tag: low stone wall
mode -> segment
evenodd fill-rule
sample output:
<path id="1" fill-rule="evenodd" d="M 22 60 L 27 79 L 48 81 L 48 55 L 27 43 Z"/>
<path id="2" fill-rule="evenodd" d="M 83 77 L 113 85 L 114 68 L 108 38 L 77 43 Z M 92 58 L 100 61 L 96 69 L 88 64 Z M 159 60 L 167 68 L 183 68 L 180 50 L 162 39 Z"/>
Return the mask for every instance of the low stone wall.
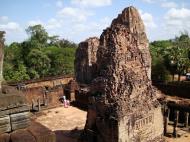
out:
<path id="1" fill-rule="evenodd" d="M 38 109 L 38 105 L 40 104 L 40 106 L 48 108 L 50 108 L 58 106 L 62 103 L 60 100 L 61 96 L 62 97 L 64 93 L 62 86 L 58 86 L 60 87 L 55 87 L 47 90 L 41 87 L 35 88 L 30 88 L 23 91 L 24 96 L 26 97 L 27 101 L 28 102 L 31 109 Z"/>
<path id="2" fill-rule="evenodd" d="M 62 76 L 48 77 L 40 79 L 32 80 L 25 81 L 19 82 L 8 82 L 8 85 L 13 86 L 15 86 L 19 88 L 20 86 L 20 89 L 25 89 L 32 88 L 43 87 L 47 86 L 48 87 L 54 87 L 60 85 L 68 84 L 72 79 L 73 81 L 73 76 L 71 75 L 67 76 Z"/>
<path id="3" fill-rule="evenodd" d="M 154 84 L 154 86 L 155 86 L 161 91 L 165 94 L 171 96 L 177 96 L 182 98 L 186 98 L 190 99 L 189 91 L 190 89 L 190 82 L 183 82 L 179 83 L 175 82 L 177 83 L 160 84 Z"/>
<path id="4" fill-rule="evenodd" d="M 53 80 L 42 81 L 36 82 L 31 83 L 26 85 L 26 88 L 30 88 L 41 87 L 47 86 L 50 87 L 54 87 L 58 85 L 66 84 L 70 83 L 68 82 L 74 78 L 72 77 L 67 77 L 65 78 L 61 78 Z"/>

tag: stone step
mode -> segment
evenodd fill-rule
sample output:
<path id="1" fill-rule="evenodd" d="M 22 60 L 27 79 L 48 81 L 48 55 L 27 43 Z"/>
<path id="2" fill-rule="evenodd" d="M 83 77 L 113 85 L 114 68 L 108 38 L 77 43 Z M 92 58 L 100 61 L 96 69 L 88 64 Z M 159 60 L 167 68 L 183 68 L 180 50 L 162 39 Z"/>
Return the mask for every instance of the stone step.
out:
<path id="1" fill-rule="evenodd" d="M 30 124 L 30 119 L 26 119 L 24 120 L 13 122 L 11 122 L 11 127 L 12 131 L 16 131 L 15 130 L 27 128 Z"/>
<path id="2" fill-rule="evenodd" d="M 2 134 L 0 136 L 0 142 L 10 142 L 10 134 L 6 133 Z"/>
<path id="3" fill-rule="evenodd" d="M 8 116 L 3 116 L 5 117 L 0 117 L 0 127 L 1 125 L 10 124 L 10 117 Z"/>
<path id="4" fill-rule="evenodd" d="M 17 130 L 11 133 L 10 139 L 11 137 L 11 142 L 36 142 L 36 140 L 34 136 L 28 131 L 25 129 L 20 129 L 22 130 Z"/>
<path id="5" fill-rule="evenodd" d="M 1 117 L 0 120 L 0 133 L 10 132 L 11 131 L 10 118 L 9 116 L 4 116 L 6 117 Z"/>
<path id="6" fill-rule="evenodd" d="M 39 123 L 33 121 L 29 127 L 25 129 L 21 129 L 11 132 L 10 134 L 6 133 L 0 135 L 0 142 L 56 142 L 56 136 L 54 132 L 44 126 Z"/>
<path id="7" fill-rule="evenodd" d="M 27 128 L 30 133 L 35 137 L 36 141 L 37 142 L 56 142 L 56 137 L 54 132 L 53 132 L 49 129 L 39 123 L 35 122 L 31 122 L 31 125 Z"/>
<path id="8" fill-rule="evenodd" d="M 28 127 L 30 123 L 30 119 L 29 119 L 31 114 L 29 113 L 31 112 L 22 112 L 24 113 L 19 113 L 10 115 L 10 118 L 12 131 L 19 129 L 27 128 Z"/>
<path id="9" fill-rule="evenodd" d="M 22 112 L 24 113 L 19 113 L 10 115 L 11 123 L 13 122 L 20 121 L 30 118 L 31 114 L 30 112 Z"/>
<path id="10" fill-rule="evenodd" d="M 12 131 L 11 130 L 11 126 L 7 124 L 8 125 L 4 125 L 0 126 L 0 134 L 8 132 Z"/>
<path id="11" fill-rule="evenodd" d="M 19 113 L 28 111 L 28 113 L 30 109 L 29 106 L 25 105 L 26 106 L 22 106 L 14 108 L 3 110 L 0 111 L 0 116 L 2 116 L 6 115 Z"/>

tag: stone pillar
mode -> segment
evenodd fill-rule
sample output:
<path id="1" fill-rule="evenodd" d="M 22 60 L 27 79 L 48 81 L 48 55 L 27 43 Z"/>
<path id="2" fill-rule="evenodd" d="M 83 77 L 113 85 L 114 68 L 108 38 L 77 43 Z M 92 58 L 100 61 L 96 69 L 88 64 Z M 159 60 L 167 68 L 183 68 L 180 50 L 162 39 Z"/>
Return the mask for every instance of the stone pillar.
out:
<path id="1" fill-rule="evenodd" d="M 45 106 L 49 105 L 47 103 L 47 90 L 44 90 L 43 98 L 43 102 L 44 106 Z"/>
<path id="2" fill-rule="evenodd" d="M 53 87 L 54 89 L 56 85 L 54 81 L 53 82 Z"/>
<path id="3" fill-rule="evenodd" d="M 189 118 L 189 112 L 185 112 L 185 125 L 186 129 L 188 126 L 189 120 L 188 122 Z"/>
<path id="4" fill-rule="evenodd" d="M 173 135 L 176 139 L 177 135 L 177 131 L 176 128 L 178 124 L 179 112 L 177 109 L 174 113 L 175 113 L 174 116 L 174 124 L 173 131 Z"/>
<path id="5" fill-rule="evenodd" d="M 35 110 L 35 103 L 33 99 L 32 100 L 32 111 Z"/>
<path id="6" fill-rule="evenodd" d="M 166 137 L 168 125 L 169 120 L 170 110 L 167 106 L 164 110 L 164 134 Z"/>
<path id="7" fill-rule="evenodd" d="M 38 100 L 38 111 L 42 110 L 41 109 L 40 98 Z"/>
<path id="8" fill-rule="evenodd" d="M 3 65 L 4 51 L 3 52 L 4 46 L 4 36 L 5 32 L 4 31 L 0 31 L 0 94 L 2 90 L 1 87 L 1 83 L 3 80 Z"/>

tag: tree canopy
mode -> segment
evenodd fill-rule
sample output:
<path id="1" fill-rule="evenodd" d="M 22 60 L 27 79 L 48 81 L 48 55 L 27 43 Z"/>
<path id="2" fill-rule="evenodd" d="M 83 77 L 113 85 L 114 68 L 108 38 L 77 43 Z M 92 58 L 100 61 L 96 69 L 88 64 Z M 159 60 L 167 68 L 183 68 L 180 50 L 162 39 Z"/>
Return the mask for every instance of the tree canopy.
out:
<path id="1" fill-rule="evenodd" d="M 188 70 L 190 67 L 190 58 L 189 60 L 190 54 L 190 38 L 188 34 L 189 33 L 181 33 L 181 35 L 176 37 L 172 40 L 159 41 L 155 41 L 151 43 L 150 44 L 150 49 L 152 57 L 152 76 L 153 80 L 162 81 L 166 81 L 170 75 L 172 76 L 172 80 L 174 80 L 174 75 L 177 74 L 178 74 L 178 81 L 180 81 L 180 76 L 188 72 Z"/>
<path id="2" fill-rule="evenodd" d="M 42 77 L 59 75 L 72 74 L 73 74 L 74 69 L 73 68 L 75 51 L 77 46 L 78 45 L 68 40 L 63 39 L 59 39 L 59 37 L 55 35 L 56 36 L 49 36 L 49 35 L 46 31 L 42 25 L 36 25 L 34 26 L 29 26 L 26 30 L 27 34 L 28 32 L 29 37 L 28 39 L 20 43 L 14 42 L 5 48 L 4 67 L 4 76 L 5 80 L 10 81 L 20 81 L 24 80 L 42 78 Z"/>

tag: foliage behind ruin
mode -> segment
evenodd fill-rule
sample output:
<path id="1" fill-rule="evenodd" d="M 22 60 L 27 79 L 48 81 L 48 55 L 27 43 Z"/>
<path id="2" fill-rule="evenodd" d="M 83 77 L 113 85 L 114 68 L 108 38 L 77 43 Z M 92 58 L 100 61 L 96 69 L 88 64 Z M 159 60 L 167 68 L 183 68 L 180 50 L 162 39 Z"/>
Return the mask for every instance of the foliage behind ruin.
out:
<path id="1" fill-rule="evenodd" d="M 36 26 L 31 26 L 26 29 L 27 34 L 28 32 L 29 38 L 21 43 L 14 42 L 5 48 L 4 77 L 5 80 L 10 81 L 20 81 L 25 80 L 42 78 L 47 76 L 64 75 L 73 74 L 73 67 L 75 51 L 77 46 L 75 43 L 69 41 L 64 39 L 60 40 L 58 36 L 49 36 L 45 29 L 40 25 L 34 25 Z"/>
<path id="2" fill-rule="evenodd" d="M 49 76 L 74 74 L 74 67 L 75 51 L 78 45 L 68 40 L 62 39 L 60 40 L 58 36 L 49 36 L 45 29 L 40 25 L 27 27 L 26 31 L 30 37 L 28 39 L 20 43 L 14 42 L 5 48 L 4 79 L 8 81 L 20 81 L 32 79 L 36 79 L 45 77 Z M 182 33 L 174 39 L 157 41 L 151 42 L 149 47 L 151 52 L 152 60 L 152 80 L 162 82 L 172 81 L 172 78 L 175 74 L 182 75 L 189 72 L 190 62 L 189 58 L 190 56 L 190 38 L 188 33 Z"/>

